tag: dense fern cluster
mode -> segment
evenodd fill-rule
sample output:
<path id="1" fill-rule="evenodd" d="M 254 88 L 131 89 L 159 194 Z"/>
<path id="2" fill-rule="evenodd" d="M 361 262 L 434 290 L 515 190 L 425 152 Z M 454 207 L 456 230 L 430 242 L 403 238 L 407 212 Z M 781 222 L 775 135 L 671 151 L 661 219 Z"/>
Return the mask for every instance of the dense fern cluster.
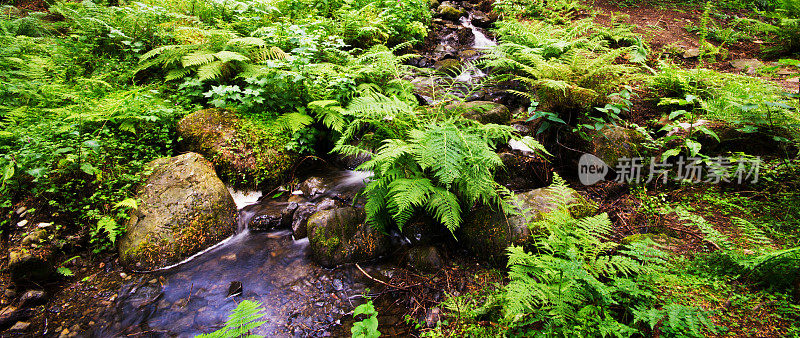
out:
<path id="1" fill-rule="evenodd" d="M 477 203 L 496 206 L 510 212 L 510 191 L 494 181 L 494 171 L 502 166 L 502 162 L 494 150 L 496 146 L 518 136 L 512 127 L 492 124 L 482 124 L 442 109 L 419 111 L 411 104 L 396 97 L 370 91 L 368 95 L 354 99 L 342 114 L 351 121 L 343 130 L 334 150 L 344 155 L 372 154 L 371 159 L 358 168 L 375 173 L 364 192 L 367 199 L 366 209 L 368 222 L 378 229 L 388 229 L 392 224 L 401 227 L 418 211 L 426 211 L 453 232 L 460 224 L 462 206 L 471 206 Z M 521 140 L 530 145 L 531 149 L 545 150 L 529 137 Z"/>
<path id="2" fill-rule="evenodd" d="M 658 299 L 659 284 L 665 274 L 667 254 L 657 249 L 651 240 L 637 241 L 624 246 L 605 240 L 611 230 L 611 223 L 605 213 L 576 220 L 569 211 L 571 191 L 560 178 L 556 177 L 551 187 L 555 209 L 543 219 L 529 225 L 534 235 L 530 248 L 513 246 L 508 249 L 510 282 L 503 291 L 490 298 L 487 303 L 471 313 L 474 319 L 489 318 L 497 314 L 503 335 L 520 335 L 569 337 L 578 336 L 630 336 L 638 334 L 665 334 L 671 336 L 702 336 L 705 330 L 714 328 L 706 314 L 696 307 L 672 303 L 664 304 Z"/>

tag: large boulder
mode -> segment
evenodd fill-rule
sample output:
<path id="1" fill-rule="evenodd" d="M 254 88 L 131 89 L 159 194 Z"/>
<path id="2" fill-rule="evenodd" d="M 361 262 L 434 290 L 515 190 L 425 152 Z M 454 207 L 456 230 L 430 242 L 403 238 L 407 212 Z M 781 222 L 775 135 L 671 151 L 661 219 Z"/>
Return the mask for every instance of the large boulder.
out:
<path id="1" fill-rule="evenodd" d="M 388 252 L 389 238 L 381 232 L 371 228 L 365 221 L 365 214 L 362 209 L 348 206 L 338 208 L 319 211 L 312 215 L 307 222 L 307 232 L 313 259 L 322 266 L 329 267 L 334 267 L 338 265 L 373 259 Z"/>
<path id="2" fill-rule="evenodd" d="M 148 166 L 152 172 L 139 190 L 137 198 L 141 202 L 132 215 L 126 226 L 127 231 L 119 243 L 120 262 L 127 266 L 138 270 L 153 269 L 178 262 L 208 247 L 233 234 L 236 227 L 237 207 L 225 185 L 216 175 L 210 162 L 197 153 L 188 153 L 179 156 L 154 160 Z"/>
<path id="3" fill-rule="evenodd" d="M 519 208 L 525 212 L 518 215 L 506 215 L 501 211 L 485 206 L 475 207 L 466 218 L 459 230 L 459 239 L 463 241 L 472 252 L 482 258 L 495 263 L 501 263 L 505 261 L 506 248 L 511 245 L 524 245 L 529 239 L 531 235 L 530 224 L 543 219 L 556 208 L 550 199 L 554 197 L 554 191 L 550 188 L 540 188 L 516 195 Z M 588 216 L 596 213 L 596 207 L 573 190 L 569 209 L 572 215 L 577 218 Z"/>
<path id="4" fill-rule="evenodd" d="M 511 111 L 504 105 L 488 101 L 471 101 L 469 102 L 459 102 L 451 104 L 445 107 L 445 109 L 451 111 L 462 114 L 466 118 L 472 119 L 485 124 L 489 123 L 502 124 L 508 123 L 511 119 Z"/>
<path id="5" fill-rule="evenodd" d="M 281 184 L 296 162 L 298 155 L 287 150 L 285 146 L 290 139 L 289 135 L 269 126 L 260 125 L 256 122 L 243 119 L 233 112 L 221 109 L 205 109 L 188 115 L 179 121 L 177 129 L 182 140 L 181 147 L 185 150 L 200 153 L 212 162 L 223 180 L 234 185 L 252 187 L 257 186 L 269 190 Z"/>

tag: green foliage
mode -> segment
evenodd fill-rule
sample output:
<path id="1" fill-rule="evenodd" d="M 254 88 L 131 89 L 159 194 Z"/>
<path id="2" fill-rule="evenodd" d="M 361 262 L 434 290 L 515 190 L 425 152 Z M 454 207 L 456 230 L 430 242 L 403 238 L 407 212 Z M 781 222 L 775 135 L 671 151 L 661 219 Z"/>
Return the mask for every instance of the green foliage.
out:
<path id="1" fill-rule="evenodd" d="M 510 192 L 493 180 L 494 171 L 503 163 L 494 151 L 495 145 L 518 137 L 513 127 L 490 124 L 484 125 L 444 110 L 416 111 L 412 105 L 399 99 L 395 96 L 390 97 L 377 93 L 353 99 L 343 115 L 352 121 L 344 130 L 334 149 L 345 156 L 371 152 L 372 158 L 358 168 L 371 171 L 375 174 L 363 193 L 367 198 L 366 210 L 368 223 L 379 229 L 387 229 L 391 220 L 400 228 L 418 211 L 425 210 L 453 232 L 460 225 L 462 205 L 470 206 L 477 203 L 497 206 L 510 212 Z M 543 150 L 541 146 L 530 138 L 523 140 L 530 144 L 532 149 Z"/>
<path id="2" fill-rule="evenodd" d="M 604 240 L 611 231 L 611 224 L 606 213 L 579 219 L 572 218 L 569 209 L 570 191 L 559 177 L 550 188 L 555 192 L 552 202 L 557 208 L 545 218 L 529 226 L 535 235 L 532 244 L 533 252 L 517 246 L 509 247 L 509 272 L 510 282 L 491 303 L 499 305 L 504 335 L 558 336 L 628 336 L 636 334 L 663 334 L 671 336 L 702 336 L 705 329 L 713 330 L 714 326 L 703 311 L 694 307 L 671 303 L 660 304 L 657 285 L 665 273 L 666 254 L 656 248 L 651 240 L 639 241 L 623 246 Z"/>
<path id="3" fill-rule="evenodd" d="M 260 319 L 266 315 L 262 312 L 261 303 L 248 300 L 244 300 L 232 311 L 228 318 L 224 327 L 211 333 L 198 335 L 196 338 L 230 338 L 247 337 L 256 338 L 264 336 L 250 334 L 250 331 L 266 323 L 267 322 Z"/>
<path id="4" fill-rule="evenodd" d="M 381 334 L 378 330 L 378 318 L 377 320 L 378 313 L 375 309 L 371 300 L 366 303 L 360 305 L 356 307 L 353 314 L 354 318 L 362 315 L 367 316 L 360 321 L 355 322 L 351 330 L 351 336 L 354 338 L 376 338 L 381 336 Z"/>
<path id="5" fill-rule="evenodd" d="M 674 112 L 683 111 L 686 117 L 702 117 L 712 120 L 722 121 L 739 128 L 745 132 L 764 132 L 771 136 L 782 137 L 787 139 L 798 140 L 797 130 L 800 125 L 800 117 L 797 113 L 799 107 L 797 101 L 790 96 L 783 93 L 782 89 L 761 79 L 739 75 L 721 73 L 706 69 L 683 70 L 672 67 L 667 67 L 650 79 L 650 85 L 659 91 L 663 98 L 659 105 L 672 108 Z"/>

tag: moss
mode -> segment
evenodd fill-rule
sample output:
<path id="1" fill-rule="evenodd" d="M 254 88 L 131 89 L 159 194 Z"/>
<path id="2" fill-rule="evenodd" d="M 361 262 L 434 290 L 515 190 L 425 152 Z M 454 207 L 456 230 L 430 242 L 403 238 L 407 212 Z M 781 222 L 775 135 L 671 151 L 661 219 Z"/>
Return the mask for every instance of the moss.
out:
<path id="1" fill-rule="evenodd" d="M 266 189 L 274 188 L 283 182 L 298 157 L 295 153 L 288 151 L 285 146 L 291 139 L 290 135 L 275 128 L 268 117 L 242 117 L 230 111 L 218 109 L 207 109 L 190 114 L 180 121 L 179 130 L 184 139 L 182 143 L 186 149 L 200 153 L 211 160 L 221 179 L 230 184 L 241 187 L 260 187 Z"/>

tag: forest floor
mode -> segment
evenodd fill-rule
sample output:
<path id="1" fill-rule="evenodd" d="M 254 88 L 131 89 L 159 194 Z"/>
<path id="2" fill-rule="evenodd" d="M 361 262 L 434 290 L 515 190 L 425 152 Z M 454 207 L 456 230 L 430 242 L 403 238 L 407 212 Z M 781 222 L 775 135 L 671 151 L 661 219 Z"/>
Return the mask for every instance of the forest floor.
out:
<path id="1" fill-rule="evenodd" d="M 608 213 L 616 228 L 612 240 L 619 241 L 628 236 L 642 232 L 642 227 L 658 227 L 672 230 L 673 241 L 666 247 L 678 256 L 690 257 L 695 253 L 706 250 L 708 245 L 697 231 L 687 228 L 677 219 L 645 212 L 645 204 L 663 194 L 670 201 L 685 201 L 703 212 L 705 218 L 715 224 L 721 232 L 735 236 L 736 232 L 730 228 L 731 218 L 751 211 L 725 209 L 708 196 L 717 196 L 724 200 L 728 195 L 771 203 L 768 191 L 729 191 L 721 194 L 715 187 L 692 186 L 666 191 L 651 190 L 640 194 L 614 182 L 587 187 L 571 183 L 581 194 L 598 204 L 601 211 Z M 504 281 L 502 270 L 476 261 L 457 249 L 452 248 L 444 254 L 450 258 L 447 267 L 433 275 L 421 275 L 409 270 L 404 270 L 384 282 L 390 286 L 376 285 L 376 302 L 381 313 L 379 330 L 387 336 L 405 336 L 417 333 L 439 317 L 436 306 L 448 296 L 478 291 Z M 76 275 L 67 282 L 60 282 L 42 286 L 50 296 L 46 304 L 32 309 L 29 332 L 39 336 L 74 336 L 91 331 L 114 301 L 122 284 L 144 276 L 126 273 L 112 256 L 87 253 L 86 258 L 71 261 L 67 265 Z M 702 8 L 697 5 L 620 7 L 616 1 L 596 0 L 583 15 L 602 25 L 609 26 L 618 21 L 635 25 L 636 32 L 645 37 L 653 53 L 661 54 L 686 68 L 695 68 L 698 58 L 685 58 L 683 54 L 699 46 L 699 37 L 687 31 L 686 25 L 700 23 Z M 736 294 L 751 292 L 743 284 L 717 290 L 701 287 L 685 290 L 687 297 L 693 293 L 707 300 L 700 306 L 720 313 L 713 319 L 732 328 L 728 333 L 734 336 L 777 336 L 791 324 L 772 307 L 771 300 L 755 295 L 749 298 Z M 733 73 L 747 72 L 731 66 L 731 59 L 758 59 L 768 65 L 777 58 L 764 58 L 760 52 L 764 41 L 741 41 L 724 47 L 731 53 L 728 58 L 706 65 L 719 71 Z M 627 120 L 642 124 L 659 118 L 654 101 L 642 99 L 651 95 L 638 89 L 639 98 L 635 101 Z M 752 73 L 750 75 L 773 81 L 791 92 L 798 93 L 797 73 L 779 71 Z M 42 10 L 47 7 L 40 1 L 23 1 L 15 5 L 26 10 Z M 4 307 L 19 296 L 12 291 L 6 291 L 0 302 Z M 4 272 L 0 277 L 0 289 L 10 290 L 12 283 Z M 765 214 L 764 217 L 780 218 L 781 214 Z M 562 173 L 568 177 L 576 173 Z M 406 322 L 406 315 L 413 319 Z M 738 13 L 726 13 L 732 17 Z"/>

